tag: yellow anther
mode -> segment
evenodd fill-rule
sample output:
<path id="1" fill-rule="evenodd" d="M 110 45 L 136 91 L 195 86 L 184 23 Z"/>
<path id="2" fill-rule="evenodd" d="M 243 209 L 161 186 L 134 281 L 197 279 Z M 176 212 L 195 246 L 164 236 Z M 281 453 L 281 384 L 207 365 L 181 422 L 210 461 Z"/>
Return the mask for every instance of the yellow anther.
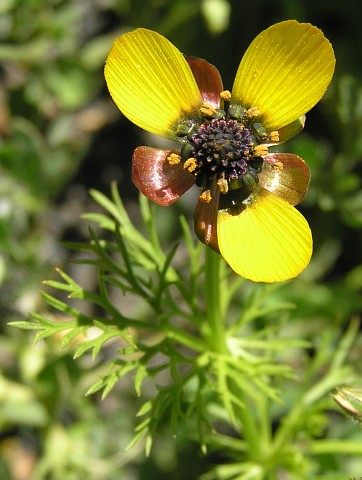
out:
<path id="1" fill-rule="evenodd" d="M 231 97 L 231 94 L 229 90 L 225 90 L 220 93 L 220 98 L 225 101 L 230 101 Z"/>
<path id="2" fill-rule="evenodd" d="M 201 106 L 200 110 L 203 115 L 208 117 L 212 117 L 214 114 L 216 109 L 212 105 L 205 103 Z"/>
<path id="3" fill-rule="evenodd" d="M 170 153 L 172 154 L 167 157 L 168 164 L 169 163 L 171 165 L 176 165 L 180 163 L 181 159 L 182 158 L 178 155 L 174 153 Z"/>
<path id="4" fill-rule="evenodd" d="M 188 173 L 192 173 L 196 170 L 197 166 L 197 162 L 195 158 L 191 157 L 192 158 L 187 159 L 184 164 L 183 166 L 184 170 Z"/>
<path id="5" fill-rule="evenodd" d="M 273 170 L 275 170 L 277 172 L 282 172 L 284 168 L 284 166 L 282 162 L 275 162 L 272 166 Z"/>
<path id="6" fill-rule="evenodd" d="M 248 117 L 253 118 L 258 117 L 262 114 L 261 113 L 258 107 L 252 107 L 248 109 L 246 113 L 247 113 Z"/>
<path id="7" fill-rule="evenodd" d="M 210 190 L 207 190 L 203 191 L 199 198 L 202 202 L 209 203 L 210 203 L 211 199 L 212 199 L 211 192 Z"/>
<path id="8" fill-rule="evenodd" d="M 269 137 L 270 141 L 275 142 L 279 142 L 279 132 L 277 131 L 273 131 L 269 133 Z"/>
<path id="9" fill-rule="evenodd" d="M 254 147 L 254 153 L 256 156 L 260 156 L 267 155 L 268 153 L 268 147 L 264 145 L 258 145 Z"/>
<path id="10" fill-rule="evenodd" d="M 224 194 L 228 193 L 228 183 L 224 177 L 222 177 L 217 180 L 217 184 L 220 191 L 220 193 Z"/>

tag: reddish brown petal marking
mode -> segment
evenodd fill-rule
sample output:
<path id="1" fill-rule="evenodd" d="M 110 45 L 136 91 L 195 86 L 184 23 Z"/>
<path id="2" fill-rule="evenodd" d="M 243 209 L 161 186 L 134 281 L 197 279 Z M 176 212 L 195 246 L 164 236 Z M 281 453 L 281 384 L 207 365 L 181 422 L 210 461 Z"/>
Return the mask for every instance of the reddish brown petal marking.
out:
<path id="1" fill-rule="evenodd" d="M 215 108 L 220 108 L 220 94 L 223 90 L 222 80 L 219 72 L 216 67 L 215 67 L 206 61 L 202 59 L 194 57 L 185 57 L 192 71 L 200 91 L 204 103 L 211 105 Z"/>
<path id="2" fill-rule="evenodd" d="M 264 158 L 263 170 L 259 175 L 259 185 L 263 187 L 267 190 L 276 194 L 287 201 L 292 205 L 298 204 L 304 197 L 308 189 L 310 177 L 310 173 L 308 167 L 302 158 L 294 154 L 284 153 L 267 154 Z"/>
<path id="3" fill-rule="evenodd" d="M 220 192 L 215 184 L 208 195 L 207 202 L 202 193 L 195 209 L 194 216 L 194 229 L 196 234 L 200 241 L 211 248 L 219 254 L 219 250 L 217 236 L 217 219 L 219 202 Z M 211 199 L 209 198 L 209 194 L 211 195 Z"/>
<path id="4" fill-rule="evenodd" d="M 132 173 L 132 179 L 137 188 L 149 199 L 162 206 L 168 206 L 174 202 L 194 184 L 194 176 L 188 174 L 184 171 L 182 163 L 171 165 L 167 159 L 172 154 L 179 154 L 180 152 L 176 150 L 157 149 L 151 147 L 143 146 L 137 148 L 133 154 Z"/>

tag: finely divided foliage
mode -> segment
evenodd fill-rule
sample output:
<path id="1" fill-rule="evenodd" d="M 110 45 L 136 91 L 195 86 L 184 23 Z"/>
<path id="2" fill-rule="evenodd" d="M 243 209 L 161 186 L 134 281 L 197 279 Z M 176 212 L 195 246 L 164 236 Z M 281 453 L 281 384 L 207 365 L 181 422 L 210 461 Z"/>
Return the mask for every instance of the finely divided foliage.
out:
<path id="1" fill-rule="evenodd" d="M 64 272 L 58 270 L 61 280 L 43 282 L 49 287 L 68 294 L 68 301 L 63 301 L 44 291 L 42 296 L 46 303 L 61 314 L 60 318 L 31 313 L 32 322 L 14 322 L 17 327 L 38 331 L 35 342 L 57 334 L 62 348 L 74 348 L 74 359 L 88 353 L 96 360 L 101 351 L 112 348 L 113 357 L 99 380 L 89 388 L 87 394 L 102 391 L 102 398 L 106 397 L 124 376 L 133 379 L 135 392 L 140 398 L 139 421 L 129 448 L 144 439 L 146 452 L 150 452 L 154 436 L 161 423 L 169 422 L 172 433 L 177 434 L 186 422 L 194 427 L 193 434 L 204 452 L 215 443 L 222 447 L 224 440 L 213 436 L 215 425 L 227 420 L 210 411 L 212 405 L 221 404 L 236 429 L 240 420 L 248 418 L 250 402 L 262 409 L 265 402 L 272 401 L 282 405 L 283 394 L 277 386 L 277 382 L 294 378 L 292 366 L 279 360 L 291 349 L 304 349 L 310 345 L 304 340 L 276 337 L 267 320 L 289 314 L 294 306 L 284 301 L 268 303 L 268 286 L 260 286 L 251 293 L 242 294 L 239 287 L 246 282 L 239 277 L 227 278 L 225 266 L 217 255 L 210 251 L 213 256 L 207 267 L 203 267 L 201 243 L 195 244 L 186 221 L 181 217 L 180 223 L 189 259 L 188 265 L 181 267 L 177 257 L 177 244 L 165 255 L 157 234 L 155 208 L 142 196 L 140 201 L 145 234 L 140 233 L 129 218 L 114 184 L 111 199 L 94 190 L 91 195 L 106 210 L 105 214 L 85 214 L 86 219 L 96 223 L 98 233 L 90 229 L 90 243 L 71 243 L 67 246 L 83 255 L 78 264 L 96 269 L 98 274 L 98 290 L 94 292 L 85 289 Z M 338 359 L 331 365 L 326 377 L 306 391 L 296 406 L 297 410 L 305 408 L 305 402 L 315 402 L 331 388 L 353 376 L 351 370 L 342 365 L 358 330 L 358 323 L 353 323 L 340 346 Z M 94 307 L 98 314 L 85 314 L 71 305 L 73 299 Z M 130 308 L 127 301 L 129 295 L 148 305 L 140 311 L 124 312 Z M 212 284 L 216 273 L 219 296 L 212 301 Z M 206 283 L 209 297 L 212 309 L 201 301 Z M 245 440 L 236 440 L 233 448 L 245 450 Z M 217 336 L 215 320 L 220 321 L 224 329 Z M 254 321 L 262 321 L 265 327 L 257 329 L 252 328 Z M 293 428 L 293 423 L 283 427 L 281 435 L 290 435 L 283 430 Z M 150 381 L 156 389 L 152 395 L 149 391 Z M 216 260 L 219 270 L 209 265 Z M 293 412 L 293 422 L 300 417 Z M 221 316 L 215 319 L 215 311 Z M 114 345 L 118 352 L 114 356 Z"/>

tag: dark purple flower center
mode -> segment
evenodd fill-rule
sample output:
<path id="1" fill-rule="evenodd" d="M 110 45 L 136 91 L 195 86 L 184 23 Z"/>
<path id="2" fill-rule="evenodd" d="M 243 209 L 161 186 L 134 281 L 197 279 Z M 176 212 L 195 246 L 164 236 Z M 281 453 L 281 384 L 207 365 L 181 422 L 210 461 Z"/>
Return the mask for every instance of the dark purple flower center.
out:
<path id="1" fill-rule="evenodd" d="M 250 130 L 237 123 L 235 120 L 215 119 L 207 123 L 202 124 L 196 133 L 192 135 L 190 143 L 194 146 L 193 150 L 190 155 L 196 159 L 199 171 L 208 171 L 219 178 L 224 177 L 228 182 L 246 174 L 247 170 L 247 161 L 251 153 L 250 149 L 253 145 L 253 141 Z"/>
<path id="2" fill-rule="evenodd" d="M 184 145 L 181 152 L 186 171 L 195 174 L 195 185 L 209 190 L 216 179 L 221 193 L 226 193 L 231 190 L 235 190 L 247 186 L 255 186 L 258 180 L 257 175 L 261 170 L 263 158 L 255 154 L 254 149 L 258 143 L 251 130 L 242 123 L 236 120 L 223 117 L 208 120 L 191 130 L 187 136 L 188 141 Z"/>

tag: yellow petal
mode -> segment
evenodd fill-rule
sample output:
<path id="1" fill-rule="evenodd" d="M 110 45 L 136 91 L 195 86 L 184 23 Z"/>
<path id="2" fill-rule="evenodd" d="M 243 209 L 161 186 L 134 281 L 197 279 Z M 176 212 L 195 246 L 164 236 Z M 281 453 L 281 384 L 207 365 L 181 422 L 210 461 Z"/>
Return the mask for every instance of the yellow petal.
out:
<path id="1" fill-rule="evenodd" d="M 152 133 L 165 137 L 174 139 L 177 123 L 184 118 L 198 116 L 198 110 L 202 103 L 202 99 L 196 81 L 188 64 L 179 50 L 162 35 L 147 29 L 138 29 L 132 32 L 125 34 L 115 40 L 107 58 L 105 69 L 105 76 L 108 88 L 113 99 L 118 107 L 127 118 L 140 127 Z"/>
<path id="2" fill-rule="evenodd" d="M 233 88 L 231 102 L 240 104 L 248 108 L 253 107 L 258 107 L 262 114 L 264 127 L 268 130 L 276 130 L 289 124 L 311 109 L 323 96 L 332 78 L 335 66 L 335 59 L 333 49 L 330 43 L 319 29 L 309 24 L 301 24 L 294 20 L 290 20 L 273 25 L 258 35 L 251 44 L 245 54 L 238 69 Z"/>
<path id="3" fill-rule="evenodd" d="M 218 241 L 221 254 L 234 271 L 243 277 L 256 282 L 274 282 L 286 280 L 297 276 L 308 265 L 312 252 L 312 238 L 310 229 L 307 222 L 301 213 L 280 197 L 263 189 L 258 189 L 254 199 L 239 215 L 233 215 L 224 210 L 219 211 L 217 227 Z"/>

